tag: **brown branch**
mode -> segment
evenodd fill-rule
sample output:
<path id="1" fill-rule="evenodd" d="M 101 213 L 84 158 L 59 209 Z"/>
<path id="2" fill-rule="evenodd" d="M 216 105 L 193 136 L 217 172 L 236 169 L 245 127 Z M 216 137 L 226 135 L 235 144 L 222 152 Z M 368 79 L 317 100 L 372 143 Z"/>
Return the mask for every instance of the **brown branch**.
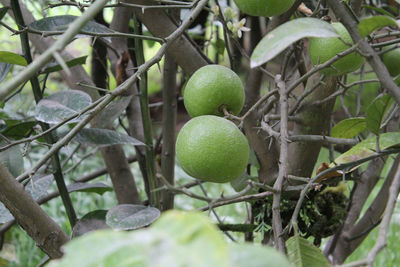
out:
<path id="1" fill-rule="evenodd" d="M 133 95 L 133 96 L 126 110 L 129 128 L 129 134 L 133 137 L 141 141 L 144 141 L 144 134 L 139 99 L 136 95 L 138 95 L 138 91 L 136 83 L 129 88 L 129 94 Z M 116 31 L 125 33 L 129 32 L 129 21 L 131 20 L 132 10 L 128 8 L 123 8 L 119 7 L 114 9 L 114 15 L 110 25 L 111 29 Z M 111 39 L 113 48 L 118 54 L 122 55 L 128 51 L 131 59 L 126 63 L 128 64 L 124 70 L 122 75 L 126 79 L 132 76 L 134 72 L 130 71 L 134 65 L 133 61 L 135 57 L 133 50 L 128 47 L 129 42 L 124 38 L 115 38 L 117 37 Z M 144 147 L 135 147 L 135 149 L 138 161 L 139 167 L 141 171 L 145 186 L 145 190 L 148 197 L 150 195 L 147 177 L 146 163 L 144 155 L 145 153 Z M 121 76 L 118 66 L 119 57 L 114 53 L 107 53 L 111 63 L 111 69 L 115 76 Z M 125 79 L 120 79 L 121 84 Z"/>
<path id="2" fill-rule="evenodd" d="M 242 111 L 243 115 L 243 124 L 244 130 L 260 164 L 260 168 L 258 171 L 259 180 L 263 183 L 270 184 L 275 179 L 278 172 L 278 163 L 279 153 L 274 139 L 267 140 L 266 134 L 258 130 L 260 118 L 256 108 L 251 108 L 254 106 L 256 107 L 262 103 L 267 99 L 276 99 L 276 97 L 271 96 L 271 92 L 268 93 L 260 100 L 260 91 L 263 79 L 263 72 L 258 69 L 250 69 L 245 86 L 245 95 L 246 95 L 244 107 Z M 261 34 L 260 30 L 250 31 L 249 49 L 247 50 L 252 51 L 261 39 Z"/>
<path id="3" fill-rule="evenodd" d="M 288 107 L 288 100 L 285 83 L 281 80 L 281 76 L 277 74 L 275 81 L 279 90 L 280 98 L 280 112 L 281 116 L 280 127 L 280 148 L 279 167 L 279 171 L 278 176 L 275 182 L 273 187 L 275 191 L 273 195 L 272 214 L 272 227 L 274 234 L 275 247 L 284 254 L 285 252 L 285 245 L 284 240 L 282 236 L 282 220 L 280 212 L 280 206 L 281 194 L 283 186 L 284 181 L 288 174 Z"/>
<path id="4" fill-rule="evenodd" d="M 34 200 L 29 193 L 26 192 L 21 184 L 16 181 L 2 163 L 0 163 L 0 200 L 7 208 L 16 219 L 21 226 L 43 251 L 51 258 L 58 258 L 62 256 L 62 253 L 60 249 L 62 245 L 68 242 L 69 238 L 62 230 L 40 207 Z"/>
<path id="5" fill-rule="evenodd" d="M 387 242 L 387 237 L 388 231 L 390 224 L 391 218 L 396 204 L 400 189 L 400 166 L 398 166 L 393 182 L 390 186 L 388 199 L 384 214 L 379 229 L 378 238 L 374 247 L 369 253 L 367 257 L 368 262 L 367 266 L 372 267 L 375 260 L 379 252 L 386 246 Z"/>
<path id="6" fill-rule="evenodd" d="M 199 209 L 201 211 L 205 211 L 209 210 L 209 209 L 231 204 L 249 201 L 264 199 L 269 196 L 272 196 L 273 193 L 268 191 L 269 192 L 264 192 L 256 194 L 249 195 L 245 195 L 243 196 L 230 199 L 226 200 L 222 200 L 215 202 L 209 204 L 211 205 L 205 206 Z"/>
<path id="7" fill-rule="evenodd" d="M 370 206 L 362 217 L 355 225 L 346 227 L 345 231 L 340 234 L 342 235 L 338 237 L 337 243 L 334 250 L 330 254 L 334 258 L 334 263 L 339 264 L 343 262 L 361 243 L 367 236 L 367 235 L 379 222 L 386 206 L 388 199 L 390 185 L 391 185 L 400 162 L 400 156 L 397 156 L 395 161 L 378 194 Z"/>
<path id="8" fill-rule="evenodd" d="M 381 60 L 379 56 L 369 44 L 361 36 L 358 30 L 358 23 L 354 17 L 344 5 L 341 1 L 333 0 L 327 0 L 327 2 L 334 12 L 335 14 L 343 24 L 349 32 L 354 42 L 359 44 L 359 49 L 361 53 L 365 56 L 369 64 L 375 72 L 377 76 L 380 81 L 383 88 L 387 89 L 392 96 L 395 100 L 398 105 L 400 105 L 400 89 L 393 80 L 388 71 L 386 67 Z"/>
<path id="9" fill-rule="evenodd" d="M 75 183 L 84 183 L 90 181 L 108 173 L 108 172 L 107 168 L 102 168 L 86 175 L 76 180 L 71 184 L 67 186 L 67 188 L 74 184 Z M 41 205 L 59 196 L 61 194 L 57 191 L 54 191 L 44 196 L 37 200 L 37 204 Z M 4 234 L 7 231 L 14 225 L 15 221 L 15 219 L 3 224 L 0 228 L 0 236 Z M 128 158 L 128 163 L 136 162 L 136 157 L 135 155 Z"/>
<path id="10" fill-rule="evenodd" d="M 359 179 L 355 179 L 355 183 L 351 194 L 349 206 L 346 219 L 344 221 L 342 229 L 336 233 L 331 239 L 327 245 L 324 251 L 324 255 L 330 255 L 336 248 L 336 246 L 347 246 L 348 244 L 343 244 L 349 242 L 342 237 L 348 235 L 348 233 L 353 227 L 360 215 L 362 209 L 364 205 L 372 190 L 380 178 L 380 174 L 384 165 L 384 159 L 379 158 L 372 161 L 368 166 L 365 172 L 362 173 Z"/>

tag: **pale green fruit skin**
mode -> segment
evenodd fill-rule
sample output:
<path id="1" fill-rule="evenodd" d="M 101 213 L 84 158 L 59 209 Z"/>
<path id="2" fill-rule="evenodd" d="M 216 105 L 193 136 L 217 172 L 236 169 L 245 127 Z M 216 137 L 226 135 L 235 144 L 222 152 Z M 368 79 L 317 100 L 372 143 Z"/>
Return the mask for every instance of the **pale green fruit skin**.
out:
<path id="1" fill-rule="evenodd" d="M 178 162 L 185 172 L 198 180 L 220 183 L 230 182 L 238 177 L 244 172 L 248 162 L 250 149 L 247 139 L 234 123 L 218 116 L 210 115 L 204 115 L 192 119 L 186 123 L 177 136 L 176 147 L 176 154 Z"/>
<path id="2" fill-rule="evenodd" d="M 351 37 L 345 27 L 340 23 L 332 23 L 332 25 L 343 41 L 338 38 L 334 37 L 328 38 L 309 38 L 309 54 L 313 65 L 321 64 L 326 62 L 337 54 L 346 50 L 350 47 L 343 42 L 353 44 Z M 325 68 L 319 71 L 327 76 L 338 76 L 346 74 L 354 71 L 360 68 L 364 62 L 364 58 L 360 55 L 354 52 L 340 59 L 331 65 L 335 68 L 329 67 Z"/>
<path id="3" fill-rule="evenodd" d="M 290 9 L 290 7 L 294 4 L 295 0 L 234 0 L 235 3 L 242 12 L 249 15 L 256 16 L 260 16 L 269 17 L 279 15 L 285 12 Z"/>
<path id="4" fill-rule="evenodd" d="M 391 76 L 395 77 L 396 76 L 400 74 L 400 49 L 399 47 L 383 54 L 382 56 L 382 60 L 389 72 Z M 391 49 L 392 48 L 397 45 L 391 45 L 383 48 L 385 50 Z"/>
<path id="5" fill-rule="evenodd" d="M 223 116 L 222 106 L 225 106 L 228 111 L 237 116 L 243 108 L 245 96 L 243 85 L 238 75 L 230 69 L 226 67 L 218 65 L 207 65 L 197 70 L 190 78 L 185 87 L 184 96 L 184 105 L 189 114 L 192 118 L 197 116 L 206 115 L 212 115 Z"/>

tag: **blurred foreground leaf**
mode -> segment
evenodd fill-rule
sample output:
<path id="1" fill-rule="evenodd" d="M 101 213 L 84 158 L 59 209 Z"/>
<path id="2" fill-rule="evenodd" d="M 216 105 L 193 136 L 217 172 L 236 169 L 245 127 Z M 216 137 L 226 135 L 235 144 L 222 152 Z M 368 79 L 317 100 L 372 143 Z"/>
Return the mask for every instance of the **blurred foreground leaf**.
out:
<path id="1" fill-rule="evenodd" d="M 192 212 L 167 211 L 149 228 L 130 232 L 96 231 L 75 239 L 64 246 L 65 255 L 62 259 L 53 261 L 47 266 L 52 267 L 66 267 L 74 266 L 87 267 L 92 266 L 115 267 L 143 267 L 166 266 L 183 267 L 187 266 L 196 267 L 212 266 L 225 267 L 291 267 L 289 263 L 282 254 L 272 248 L 268 248 L 246 244 L 228 244 L 224 239 L 222 234 L 204 214 Z"/>

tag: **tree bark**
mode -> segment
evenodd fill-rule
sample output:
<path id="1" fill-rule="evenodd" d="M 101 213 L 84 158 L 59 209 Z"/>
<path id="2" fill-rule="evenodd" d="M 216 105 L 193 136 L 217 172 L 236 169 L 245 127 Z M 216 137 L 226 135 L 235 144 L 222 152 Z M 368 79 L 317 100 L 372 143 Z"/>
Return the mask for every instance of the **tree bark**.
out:
<path id="1" fill-rule="evenodd" d="M 330 120 L 330 114 L 332 113 L 335 100 L 335 98 L 319 106 L 313 106 L 312 103 L 316 101 L 321 100 L 332 94 L 336 89 L 336 77 L 328 77 L 324 80 L 324 84 L 320 85 L 307 99 L 304 107 L 298 115 L 302 123 L 296 123 L 292 135 L 328 135 L 329 124 Z M 311 177 L 317 159 L 322 145 L 321 143 L 313 142 L 314 143 L 306 142 L 296 142 L 289 145 L 289 167 L 290 169 L 289 174 L 302 177 Z M 319 81 L 319 74 L 314 79 L 310 79 L 311 87 L 315 82 Z"/>
<path id="2" fill-rule="evenodd" d="M 39 206 L 29 193 L 26 192 L 21 184 L 15 180 L 3 164 L 0 162 L 0 201 L 4 204 L 20 225 L 36 243 L 38 247 L 42 249 L 50 258 L 58 258 L 62 256 L 61 247 L 64 244 L 69 241 L 69 238 L 62 230 Z"/>

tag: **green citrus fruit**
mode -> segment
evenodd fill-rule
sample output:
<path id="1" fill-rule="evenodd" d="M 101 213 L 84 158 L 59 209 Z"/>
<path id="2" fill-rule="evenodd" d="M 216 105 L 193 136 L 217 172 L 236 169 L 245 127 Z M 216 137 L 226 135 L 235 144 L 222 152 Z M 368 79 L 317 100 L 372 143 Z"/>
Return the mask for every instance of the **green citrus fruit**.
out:
<path id="1" fill-rule="evenodd" d="M 260 16 L 269 17 L 279 15 L 285 12 L 290 9 L 290 7 L 294 4 L 295 0 L 234 0 L 235 3 L 242 12 L 254 16 Z"/>
<path id="2" fill-rule="evenodd" d="M 200 180 L 219 183 L 229 182 L 240 176 L 244 171 L 248 162 L 249 156 L 249 147 L 247 139 L 234 123 L 230 121 L 220 117 L 212 115 L 204 115 L 192 119 L 186 123 L 177 136 L 176 147 L 176 153 L 178 162 L 185 172 L 191 176 Z"/>
<path id="3" fill-rule="evenodd" d="M 383 63 L 384 63 L 388 70 L 391 76 L 395 77 L 396 76 L 400 74 L 400 47 L 397 47 L 385 53 L 383 53 L 382 58 Z M 391 49 L 392 48 L 396 46 L 397 45 L 392 45 L 382 48 L 385 50 Z"/>
<path id="4" fill-rule="evenodd" d="M 245 95 L 243 85 L 237 74 L 230 69 L 226 67 L 218 65 L 207 65 L 197 70 L 190 78 L 185 87 L 184 98 L 184 104 L 186 109 L 191 117 L 194 117 L 202 115 L 214 115 L 223 116 L 223 106 L 232 114 L 237 115 L 243 107 Z"/>
<path id="5" fill-rule="evenodd" d="M 309 54 L 313 65 L 321 64 L 326 62 L 337 54 L 342 52 L 350 48 L 348 44 L 353 44 L 351 37 L 345 27 L 340 23 L 332 23 L 332 25 L 335 29 L 341 39 L 335 37 L 327 38 L 309 38 Z M 349 54 L 338 60 L 329 67 L 322 69 L 320 72 L 328 76 L 338 76 L 352 72 L 360 68 L 364 61 L 364 58 L 360 55 L 354 52 Z"/>

